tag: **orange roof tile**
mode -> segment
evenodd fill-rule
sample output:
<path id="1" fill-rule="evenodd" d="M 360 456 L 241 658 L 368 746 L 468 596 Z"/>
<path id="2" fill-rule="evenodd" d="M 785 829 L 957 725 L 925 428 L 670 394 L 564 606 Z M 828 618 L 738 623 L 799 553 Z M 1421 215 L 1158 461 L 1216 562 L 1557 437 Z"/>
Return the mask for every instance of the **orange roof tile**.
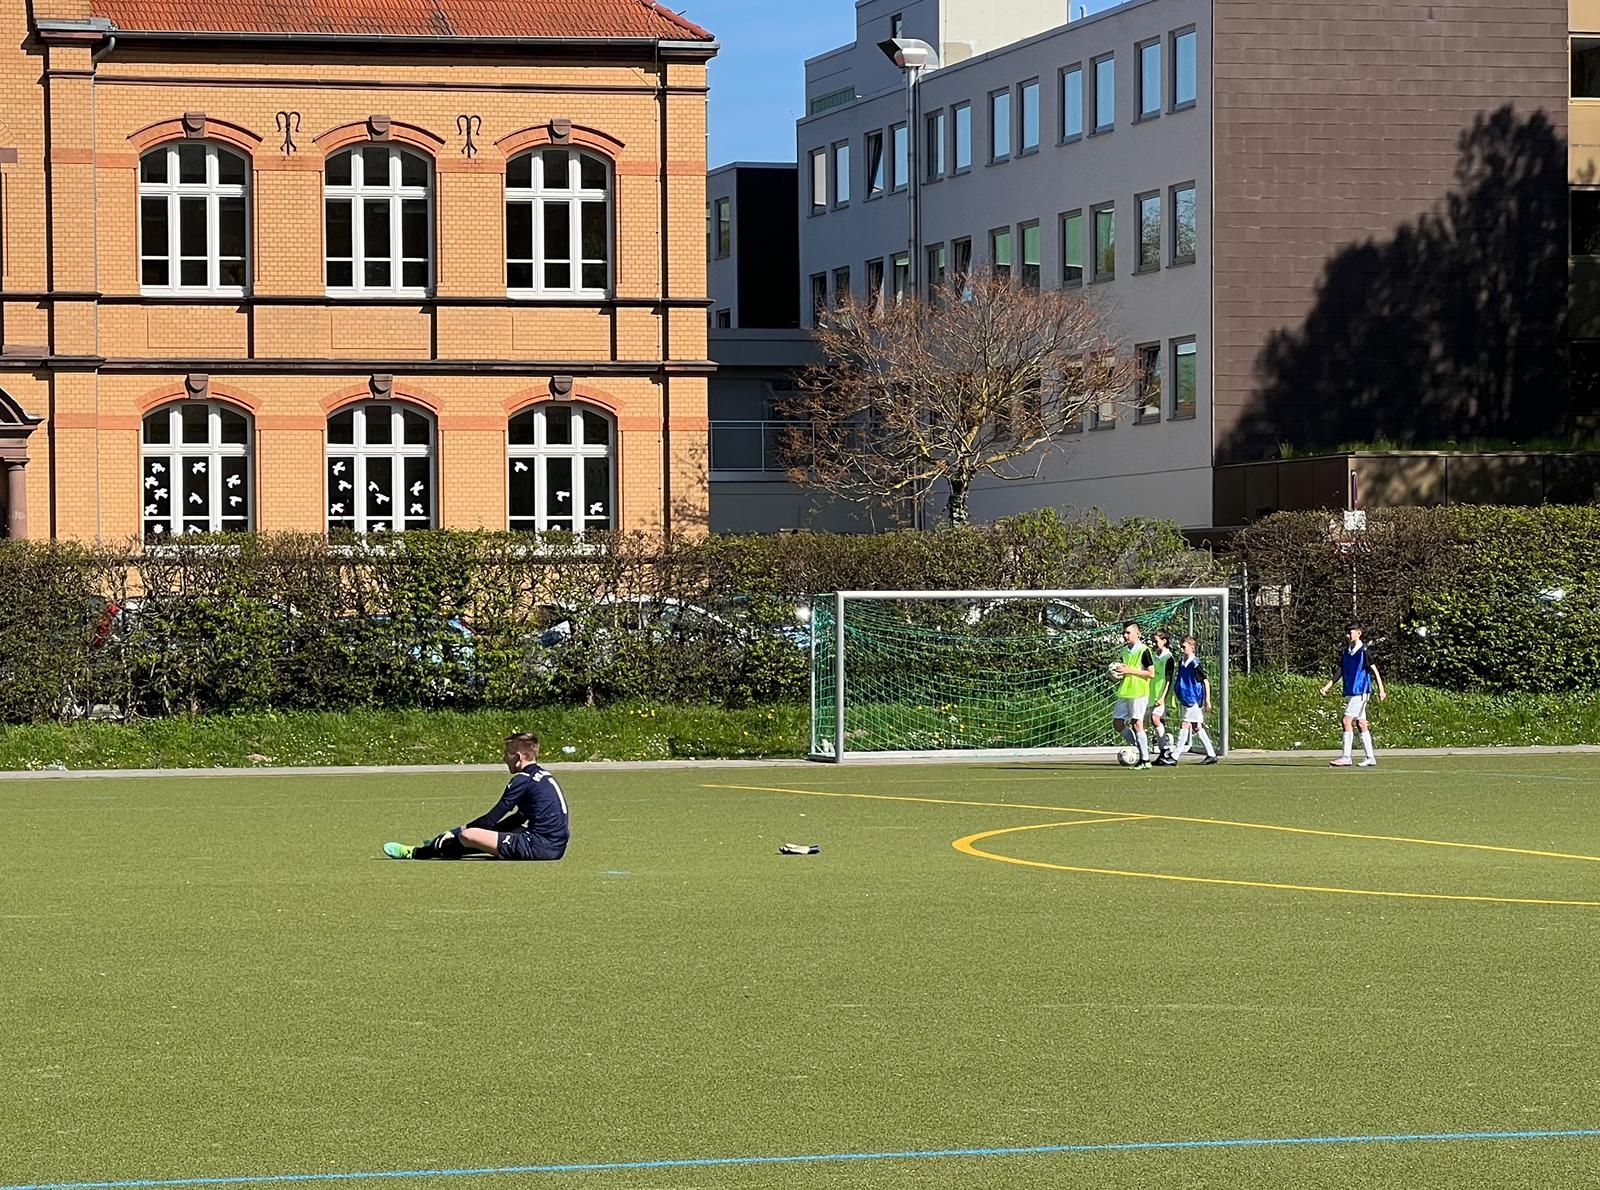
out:
<path id="1" fill-rule="evenodd" d="M 92 0 L 93 16 L 109 19 L 118 30 L 152 32 L 268 33 L 445 38 L 498 38 L 714 40 L 711 33 L 653 0 L 228 0 Z"/>

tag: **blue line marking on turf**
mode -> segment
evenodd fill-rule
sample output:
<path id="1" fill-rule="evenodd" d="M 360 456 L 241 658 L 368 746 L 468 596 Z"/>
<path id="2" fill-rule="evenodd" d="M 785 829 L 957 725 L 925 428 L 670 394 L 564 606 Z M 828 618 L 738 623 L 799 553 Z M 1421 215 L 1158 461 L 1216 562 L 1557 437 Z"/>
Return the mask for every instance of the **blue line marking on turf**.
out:
<path id="1" fill-rule="evenodd" d="M 1143 1141 L 817 1154 L 685 1158 L 489 1167 L 205 1177 L 0 1185 L 0 1190 L 141 1190 L 147 1188 L 354 1181 L 380 1179 L 425 1178 L 526 1174 L 547 1174 L 836 1162 L 1030 1156 L 1058 1154 L 1401 1143 L 1600 1138 L 1600 1128 L 1556 1130 L 1498 1131 Z"/>

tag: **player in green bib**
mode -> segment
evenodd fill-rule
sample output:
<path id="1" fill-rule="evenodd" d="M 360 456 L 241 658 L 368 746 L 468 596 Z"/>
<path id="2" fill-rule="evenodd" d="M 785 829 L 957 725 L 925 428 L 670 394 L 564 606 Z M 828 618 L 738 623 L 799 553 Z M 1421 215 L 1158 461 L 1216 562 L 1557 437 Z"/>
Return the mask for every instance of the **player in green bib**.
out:
<path id="1" fill-rule="evenodd" d="M 1112 674 L 1119 678 L 1114 709 L 1114 727 L 1126 741 L 1137 749 L 1138 761 L 1133 767 L 1143 769 L 1151 768 L 1149 743 L 1144 724 L 1144 716 L 1150 692 L 1150 683 L 1155 674 L 1155 661 L 1150 649 L 1142 640 L 1142 630 L 1138 622 L 1130 621 L 1123 626 L 1124 647 L 1118 661 L 1111 665 Z"/>

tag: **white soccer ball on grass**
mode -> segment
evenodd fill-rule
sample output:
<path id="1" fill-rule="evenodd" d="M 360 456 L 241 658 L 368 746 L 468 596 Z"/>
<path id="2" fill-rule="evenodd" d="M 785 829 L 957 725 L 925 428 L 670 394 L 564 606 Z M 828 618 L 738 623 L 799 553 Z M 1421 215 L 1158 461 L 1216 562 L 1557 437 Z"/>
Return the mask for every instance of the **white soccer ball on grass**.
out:
<path id="1" fill-rule="evenodd" d="M 1117 753 L 1117 763 L 1124 767 L 1131 767 L 1139 762 L 1139 754 L 1136 748 L 1130 746 L 1120 749 Z"/>

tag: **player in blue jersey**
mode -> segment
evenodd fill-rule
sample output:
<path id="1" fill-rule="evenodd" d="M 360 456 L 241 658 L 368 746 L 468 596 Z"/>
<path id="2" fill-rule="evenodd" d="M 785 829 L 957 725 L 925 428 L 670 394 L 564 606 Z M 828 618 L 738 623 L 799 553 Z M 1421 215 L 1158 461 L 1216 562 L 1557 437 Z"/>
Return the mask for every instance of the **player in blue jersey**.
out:
<path id="1" fill-rule="evenodd" d="M 1172 763 L 1187 755 L 1192 734 L 1201 741 L 1205 754 L 1203 765 L 1217 764 L 1217 754 L 1204 725 L 1204 713 L 1212 708 L 1209 679 L 1197 653 L 1197 642 L 1194 636 L 1185 636 L 1181 643 L 1183 657 L 1178 663 L 1173 687 L 1182 711 L 1182 723 Z"/>
<path id="2" fill-rule="evenodd" d="M 1374 690 L 1379 700 L 1386 700 L 1386 690 L 1379 670 L 1371 660 L 1361 625 L 1353 623 L 1348 626 L 1348 644 L 1343 650 L 1337 674 L 1324 685 L 1320 693 L 1325 697 L 1337 681 L 1341 682 L 1346 704 L 1342 721 L 1342 751 L 1340 757 L 1330 762 L 1332 767 L 1350 767 L 1352 763 L 1353 726 L 1359 726 L 1364 755 L 1359 767 L 1372 767 L 1377 764 L 1366 712 Z"/>
<path id="3" fill-rule="evenodd" d="M 477 819 L 412 847 L 392 841 L 383 846 L 384 855 L 397 859 L 460 859 L 474 852 L 505 860 L 560 860 L 569 841 L 569 814 L 564 795 L 554 776 L 537 763 L 540 744 L 536 733 L 519 733 L 506 738 L 503 760 L 513 774 L 496 806 Z"/>

